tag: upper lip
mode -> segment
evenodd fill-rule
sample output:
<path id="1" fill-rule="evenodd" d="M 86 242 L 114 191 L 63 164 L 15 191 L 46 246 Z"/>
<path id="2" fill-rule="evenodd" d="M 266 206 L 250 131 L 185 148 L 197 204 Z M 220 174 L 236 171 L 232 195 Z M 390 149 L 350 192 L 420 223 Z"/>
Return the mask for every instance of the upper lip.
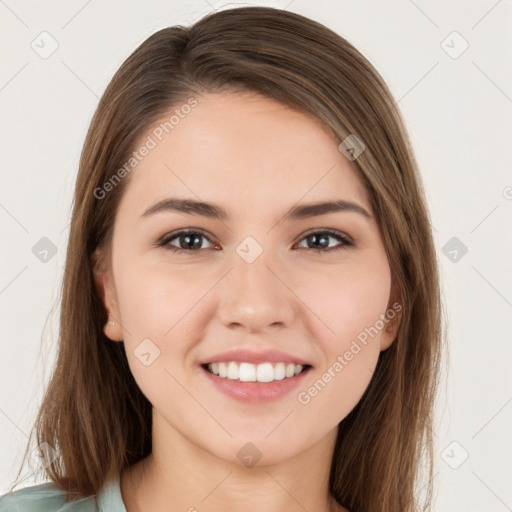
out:
<path id="1" fill-rule="evenodd" d="M 200 362 L 201 365 L 210 363 L 227 362 L 233 361 L 238 363 L 245 362 L 255 364 L 259 364 L 267 362 L 282 362 L 286 364 L 292 363 L 298 365 L 311 365 L 307 361 L 299 357 L 289 354 L 285 352 L 273 349 L 256 351 L 247 349 L 234 349 L 217 354 Z"/>

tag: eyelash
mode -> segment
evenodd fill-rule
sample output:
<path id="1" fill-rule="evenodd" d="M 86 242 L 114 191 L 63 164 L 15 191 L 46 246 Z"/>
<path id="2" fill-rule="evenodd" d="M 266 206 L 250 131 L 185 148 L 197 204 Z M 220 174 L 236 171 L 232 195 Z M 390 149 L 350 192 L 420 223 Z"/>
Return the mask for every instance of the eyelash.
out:
<path id="1" fill-rule="evenodd" d="M 350 247 L 354 247 L 355 245 L 349 238 L 349 237 L 340 232 L 329 229 L 318 230 L 306 232 L 299 241 L 299 243 L 308 237 L 315 234 L 328 235 L 336 239 L 342 243 L 334 248 L 319 249 L 300 248 L 303 249 L 308 249 L 317 253 L 329 253 L 341 250 L 345 250 Z M 195 252 L 206 250 L 207 249 L 184 249 L 169 245 L 170 242 L 182 235 L 199 235 L 207 239 L 211 243 L 215 245 L 205 233 L 198 229 L 186 229 L 171 233 L 163 236 L 157 243 L 158 246 L 170 250 L 174 253 Z"/>

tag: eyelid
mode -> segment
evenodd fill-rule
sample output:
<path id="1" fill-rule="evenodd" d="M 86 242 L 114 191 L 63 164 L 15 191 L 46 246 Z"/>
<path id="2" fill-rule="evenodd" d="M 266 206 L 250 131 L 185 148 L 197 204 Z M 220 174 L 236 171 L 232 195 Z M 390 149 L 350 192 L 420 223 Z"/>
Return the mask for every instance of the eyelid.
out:
<path id="1" fill-rule="evenodd" d="M 318 233 L 326 233 L 334 237 L 338 237 L 348 244 L 355 245 L 354 240 L 349 235 L 342 231 L 336 230 L 332 228 L 323 228 L 313 228 L 301 234 L 298 241 L 300 241 L 311 234 Z"/>
<path id="2" fill-rule="evenodd" d="M 335 250 L 350 247 L 355 247 L 356 245 L 352 237 L 344 232 L 331 228 L 314 227 L 299 235 L 301 236 L 294 242 L 294 246 L 302 241 L 310 235 L 318 233 L 328 235 L 339 240 L 340 245 L 334 248 L 326 249 L 308 249 L 309 251 L 318 252 L 323 252 L 328 253 Z M 207 249 L 188 250 L 173 246 L 168 243 L 181 235 L 192 234 L 200 234 L 212 244 L 214 245 L 218 245 L 210 234 L 200 228 L 190 227 L 188 228 L 182 228 L 165 234 L 156 242 L 155 246 L 166 248 L 168 245 L 173 252 L 201 252 Z"/>
<path id="3" fill-rule="evenodd" d="M 206 238 L 209 242 L 214 243 L 211 235 L 201 228 L 190 227 L 188 228 L 184 228 L 173 231 L 165 234 L 157 240 L 156 244 L 157 246 L 164 245 L 181 235 L 186 234 L 200 234 Z"/>

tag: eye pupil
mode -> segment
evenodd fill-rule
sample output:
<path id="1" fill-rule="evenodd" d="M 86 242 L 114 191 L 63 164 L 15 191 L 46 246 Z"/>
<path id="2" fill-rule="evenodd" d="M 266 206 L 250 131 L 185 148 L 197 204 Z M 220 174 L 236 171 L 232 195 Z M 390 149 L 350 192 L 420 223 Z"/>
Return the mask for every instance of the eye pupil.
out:
<path id="1" fill-rule="evenodd" d="M 329 242 L 328 240 L 330 235 L 324 234 L 313 234 L 308 237 L 308 238 L 313 241 L 314 244 L 322 240 L 325 242 L 319 245 L 324 248 L 329 246 Z"/>
<path id="2" fill-rule="evenodd" d="M 327 230 L 311 232 L 309 234 L 305 234 L 301 240 L 301 245 L 305 242 L 307 247 L 302 247 L 309 249 L 314 252 L 322 253 L 333 252 L 354 246 L 355 244 L 340 233 Z M 198 231 L 193 231 L 189 230 L 175 233 L 163 238 L 159 245 L 167 248 L 175 252 L 195 252 L 202 253 L 207 249 L 202 247 L 202 242 L 206 239 L 210 244 L 211 241 L 209 237 Z M 334 247 L 330 247 L 330 238 L 340 242 Z M 214 244 L 213 249 L 219 250 L 218 245 Z M 171 242 L 175 241 L 176 245 Z"/>
<path id="3" fill-rule="evenodd" d="M 185 244 L 190 248 L 200 249 L 201 247 L 201 239 L 202 235 L 196 235 L 198 234 L 193 235 L 189 234 L 185 234 L 180 237 L 181 241 L 186 240 Z M 192 246 L 188 245 L 190 244 L 189 240 L 192 240 Z"/>

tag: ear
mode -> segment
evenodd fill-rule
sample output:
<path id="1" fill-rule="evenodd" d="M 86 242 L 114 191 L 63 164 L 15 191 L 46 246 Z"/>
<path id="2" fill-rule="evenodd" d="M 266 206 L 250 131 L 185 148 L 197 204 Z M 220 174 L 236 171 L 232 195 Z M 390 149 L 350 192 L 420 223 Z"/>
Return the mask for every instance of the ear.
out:
<path id="1" fill-rule="evenodd" d="M 402 319 L 403 302 L 400 295 L 394 290 L 392 290 L 385 314 L 384 322 L 384 326 L 381 332 L 380 345 L 380 350 L 383 351 L 389 348 L 396 338 Z"/>
<path id="2" fill-rule="evenodd" d="M 123 335 L 116 292 L 111 269 L 111 265 L 107 262 L 107 258 L 102 249 L 96 249 L 91 258 L 95 286 L 106 312 L 108 323 L 103 326 L 103 330 L 106 336 L 113 341 L 122 341 Z"/>

